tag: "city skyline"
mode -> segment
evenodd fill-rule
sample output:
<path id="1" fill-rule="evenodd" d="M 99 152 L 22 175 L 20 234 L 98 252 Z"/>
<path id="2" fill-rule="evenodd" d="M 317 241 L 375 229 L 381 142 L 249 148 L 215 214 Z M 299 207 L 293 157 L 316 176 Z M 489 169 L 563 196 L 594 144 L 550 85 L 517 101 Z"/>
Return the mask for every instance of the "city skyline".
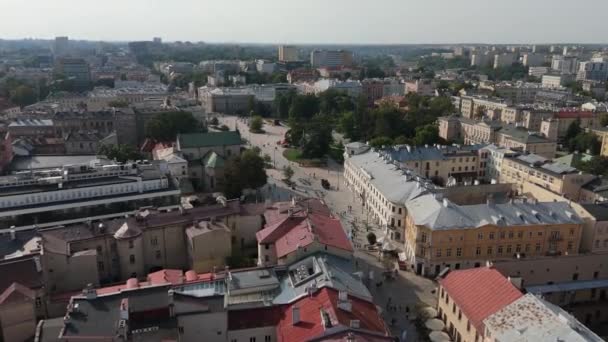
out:
<path id="1" fill-rule="evenodd" d="M 533 3 L 518 0 L 505 4 L 484 2 L 480 0 L 468 0 L 463 3 L 448 3 L 386 0 L 381 3 L 367 3 L 353 6 L 352 2 L 340 0 L 327 4 L 319 0 L 287 5 L 277 0 L 267 0 L 264 5 L 237 0 L 230 3 L 181 0 L 168 3 L 157 1 L 132 0 L 127 3 L 111 0 L 102 4 L 83 4 L 73 0 L 63 0 L 39 4 L 35 12 L 31 12 L 31 6 L 15 0 L 8 0 L 3 6 L 10 16 L 0 21 L 0 31 L 3 39 L 41 38 L 46 39 L 66 35 L 74 39 L 114 41 L 148 40 L 157 35 L 167 41 L 203 41 L 213 43 L 334 44 L 422 44 L 488 43 L 503 44 L 544 43 L 605 43 L 606 39 L 602 33 L 602 14 L 608 10 L 608 3 L 597 0 L 591 0 L 551 7 L 554 3 L 548 0 L 540 0 Z M 582 8 L 594 8 L 583 16 L 571 15 Z M 81 14 L 77 17 L 67 15 L 75 10 Z M 538 14 L 551 13 L 549 18 Z"/>

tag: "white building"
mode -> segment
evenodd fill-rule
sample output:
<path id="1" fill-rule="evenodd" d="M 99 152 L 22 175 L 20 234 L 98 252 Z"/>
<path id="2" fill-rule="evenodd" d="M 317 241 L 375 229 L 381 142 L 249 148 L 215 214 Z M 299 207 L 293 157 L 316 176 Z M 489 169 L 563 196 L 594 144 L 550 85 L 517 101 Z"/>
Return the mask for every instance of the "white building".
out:
<path id="1" fill-rule="evenodd" d="M 608 63 L 602 58 L 594 58 L 590 61 L 580 62 L 579 69 L 577 75 L 577 80 L 590 80 L 603 82 L 608 79 Z"/>
<path id="2" fill-rule="evenodd" d="M 268 62 L 270 61 L 262 60 L 261 59 L 256 61 L 256 68 L 259 73 L 265 73 L 270 74 L 276 71 L 276 63 Z"/>
<path id="3" fill-rule="evenodd" d="M 514 156 L 519 154 L 511 149 L 499 147 L 493 144 L 491 144 L 481 149 L 481 153 L 486 152 L 487 154 L 485 164 L 485 173 L 486 180 L 495 183 L 499 183 L 499 181 L 502 163 L 505 156 Z"/>
<path id="4" fill-rule="evenodd" d="M 362 86 L 361 82 L 357 81 L 343 81 L 332 79 L 323 79 L 314 83 L 313 89 L 315 94 L 318 94 L 331 89 L 347 93 L 351 97 L 355 98 L 361 95 L 362 91 Z"/>
<path id="5" fill-rule="evenodd" d="M 551 69 L 561 74 L 565 74 L 569 75 L 576 74 L 578 69 L 578 61 L 577 57 L 573 56 L 568 56 L 554 55 L 552 60 Z"/>
<path id="6" fill-rule="evenodd" d="M 499 54 L 494 56 L 494 61 L 493 65 L 494 69 L 506 67 L 510 67 L 511 65 L 517 61 L 517 55 L 513 53 L 502 53 L 504 54 Z"/>
<path id="7" fill-rule="evenodd" d="M 539 78 L 548 73 L 550 68 L 548 67 L 539 66 L 537 67 L 530 67 L 528 72 L 529 76 L 533 76 Z"/>
<path id="8" fill-rule="evenodd" d="M 573 79 L 571 75 L 564 74 L 552 75 L 547 74 L 542 76 L 541 84 L 543 88 L 556 89 L 562 89 L 564 85 Z"/>

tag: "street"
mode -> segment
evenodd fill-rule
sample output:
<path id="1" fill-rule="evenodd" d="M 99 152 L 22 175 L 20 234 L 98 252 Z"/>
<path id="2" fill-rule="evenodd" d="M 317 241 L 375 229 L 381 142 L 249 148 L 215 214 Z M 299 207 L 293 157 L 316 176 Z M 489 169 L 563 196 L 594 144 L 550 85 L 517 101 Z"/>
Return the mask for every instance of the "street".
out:
<path id="1" fill-rule="evenodd" d="M 434 307 L 436 303 L 435 289 L 436 285 L 432 280 L 418 276 L 408 271 L 399 271 L 396 279 L 383 281 L 381 286 L 377 286 L 385 267 L 375 251 L 370 252 L 366 249 L 368 228 L 379 237 L 384 235 L 378 227 L 372 224 L 368 225 L 362 224 L 366 220 L 364 209 L 344 183 L 342 165 L 330 160 L 325 168 L 312 167 L 308 168 L 301 167 L 296 163 L 288 161 L 283 155 L 284 148 L 276 143 L 283 140 L 287 127 L 264 124 L 265 133 L 261 134 L 250 133 L 245 119 L 229 116 L 220 116 L 219 120 L 232 130 L 239 129 L 242 137 L 252 145 L 261 148 L 262 155 L 267 154 L 272 158 L 273 169 L 267 169 L 268 183 L 263 189 L 264 195 L 273 201 L 283 201 L 290 200 L 292 196 L 315 197 L 323 199 L 335 215 L 339 217 L 346 232 L 351 237 L 354 247 L 357 267 L 366 275 L 373 271 L 374 279 L 364 279 L 377 305 L 381 308 L 385 321 L 389 324 L 394 320 L 391 330 L 394 336 L 401 336 L 403 330 L 407 330 L 408 341 L 417 341 L 417 333 L 411 320 L 415 314 L 415 306 L 423 304 Z M 283 175 L 282 168 L 289 164 L 295 173 L 292 179 L 295 184 L 295 189 L 291 189 L 282 181 Z M 331 190 L 323 189 L 320 181 L 323 177 L 331 183 Z"/>

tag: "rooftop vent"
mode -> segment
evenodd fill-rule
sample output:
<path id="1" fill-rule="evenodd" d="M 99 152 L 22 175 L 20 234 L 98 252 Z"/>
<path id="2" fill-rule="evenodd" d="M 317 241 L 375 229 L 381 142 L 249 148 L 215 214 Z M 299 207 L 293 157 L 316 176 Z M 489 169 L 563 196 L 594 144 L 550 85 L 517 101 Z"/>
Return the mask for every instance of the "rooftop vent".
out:
<path id="1" fill-rule="evenodd" d="M 299 307 L 295 306 L 293 307 L 292 308 L 292 325 L 296 325 L 300 323 L 301 321 L 300 315 L 300 311 Z"/>

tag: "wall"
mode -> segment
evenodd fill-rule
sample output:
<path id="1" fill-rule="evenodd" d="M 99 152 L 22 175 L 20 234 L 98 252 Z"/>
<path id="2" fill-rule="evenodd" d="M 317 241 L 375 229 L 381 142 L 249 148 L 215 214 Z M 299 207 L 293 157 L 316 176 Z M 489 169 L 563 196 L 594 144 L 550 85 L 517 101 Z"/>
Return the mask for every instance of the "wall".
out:
<path id="1" fill-rule="evenodd" d="M 189 257 L 191 261 L 191 269 L 198 273 L 203 273 L 212 271 L 214 267 L 223 268 L 226 264 L 226 258 L 232 255 L 232 245 L 229 231 L 221 228 L 213 228 L 213 230 L 189 238 L 188 247 Z"/>
<path id="2" fill-rule="evenodd" d="M 57 254 L 44 250 L 41 256 L 44 280 L 49 293 L 56 293 L 82 290 L 86 284 L 90 283 L 95 286 L 99 286 L 99 275 L 97 265 L 97 257 L 96 253 L 73 256 L 68 256 L 61 254 Z"/>
<path id="3" fill-rule="evenodd" d="M 272 326 L 267 327 L 262 327 L 249 329 L 235 330 L 230 330 L 227 335 L 228 337 L 227 341 L 232 342 L 251 342 L 254 337 L 256 342 L 261 342 L 265 341 L 265 337 L 268 336 L 270 337 L 270 341 L 277 341 L 276 336 L 276 327 Z"/>
<path id="4" fill-rule="evenodd" d="M 141 277 L 147 275 L 147 270 L 145 270 L 145 265 L 142 236 L 130 239 L 117 240 L 117 245 L 118 261 L 120 269 L 120 273 L 121 279 L 128 279 L 134 277 L 132 276 Z M 136 258 L 132 264 L 130 258 L 131 254 Z M 131 248 L 129 241 L 133 243 Z"/>
<path id="5" fill-rule="evenodd" d="M 13 293 L 0 307 L 0 318 L 3 341 L 24 341 L 28 340 L 34 336 L 36 328 L 35 304 L 33 299 L 30 299 L 18 293 Z"/>
<path id="6" fill-rule="evenodd" d="M 437 290 L 438 300 L 438 308 L 439 316 L 446 325 L 446 331 L 453 337 L 452 340 L 457 341 L 456 335 L 460 335 L 460 342 L 477 342 L 476 336 L 477 332 L 474 326 L 470 324 L 468 319 L 441 285 Z"/>
<path id="7" fill-rule="evenodd" d="M 197 314 L 179 315 L 177 316 L 178 326 L 183 328 L 183 332 L 180 332 L 179 341 L 184 342 L 197 342 L 201 341 L 218 342 L 224 342 L 229 341 L 227 338 L 227 313 L 225 312 L 201 313 Z M 256 340 L 260 342 L 264 340 Z"/>

